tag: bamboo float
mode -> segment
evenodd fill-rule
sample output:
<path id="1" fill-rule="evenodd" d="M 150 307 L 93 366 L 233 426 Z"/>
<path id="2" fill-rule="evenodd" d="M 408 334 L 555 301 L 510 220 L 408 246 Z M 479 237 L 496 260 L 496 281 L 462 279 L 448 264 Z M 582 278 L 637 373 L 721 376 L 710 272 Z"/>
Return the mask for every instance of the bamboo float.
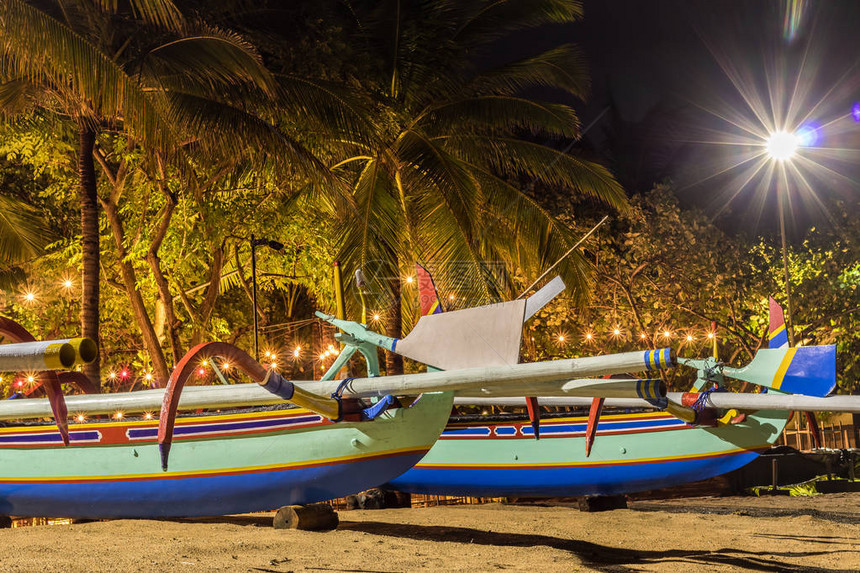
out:
<path id="1" fill-rule="evenodd" d="M 91 340 L 86 338 L 26 342 L 0 345 L 0 372 L 32 372 L 50 370 L 66 370 L 80 364 L 86 364 L 92 362 L 98 353 L 95 343 Z"/>

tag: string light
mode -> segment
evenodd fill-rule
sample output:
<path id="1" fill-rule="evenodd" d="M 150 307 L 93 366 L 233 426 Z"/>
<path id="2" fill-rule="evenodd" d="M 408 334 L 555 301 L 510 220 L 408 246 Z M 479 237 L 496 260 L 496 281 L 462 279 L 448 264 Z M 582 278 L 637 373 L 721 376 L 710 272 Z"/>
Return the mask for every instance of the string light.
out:
<path id="1" fill-rule="evenodd" d="M 148 381 L 151 381 L 153 377 L 151 373 L 147 372 L 145 375 L 145 379 Z"/>
<path id="2" fill-rule="evenodd" d="M 153 418 L 153 414 L 150 412 L 145 412 L 143 417 L 147 420 L 151 420 Z"/>
<path id="3" fill-rule="evenodd" d="M 324 361 L 326 357 L 327 356 L 323 353 L 322 352 L 319 356 L 319 360 L 322 361 Z"/>
<path id="4" fill-rule="evenodd" d="M 29 292 L 25 293 L 24 298 L 26 302 L 33 302 L 35 299 L 35 294 L 32 292 Z"/>
<path id="5" fill-rule="evenodd" d="M 123 419 L 124 415 L 122 411 L 118 411 L 114 414 L 113 418 L 119 420 Z"/>
<path id="6" fill-rule="evenodd" d="M 270 366 L 272 369 L 276 369 L 278 365 L 277 364 L 276 362 L 272 362 L 270 365 Z"/>
<path id="7" fill-rule="evenodd" d="M 693 342 L 694 338 L 692 335 L 688 334 L 686 337 L 686 341 L 689 342 Z"/>
<path id="8" fill-rule="evenodd" d="M 585 335 L 585 339 L 588 341 L 592 341 L 594 337 L 593 333 L 589 332 L 588 331 Z"/>
<path id="9" fill-rule="evenodd" d="M 563 334 L 559 334 L 557 338 L 560 343 L 564 343 L 565 341 L 565 337 Z"/>
<path id="10" fill-rule="evenodd" d="M 204 368 L 199 368 L 198 371 L 198 376 L 202 377 L 205 376 L 206 372 Z"/>
<path id="11" fill-rule="evenodd" d="M 709 340 L 710 339 L 713 339 L 715 335 L 713 332 L 708 332 L 707 336 Z"/>
<path id="12" fill-rule="evenodd" d="M 372 316 L 372 320 L 377 322 L 380 320 L 380 316 L 378 313 L 374 313 Z"/>
<path id="13" fill-rule="evenodd" d="M 293 350 L 293 357 L 297 359 L 298 358 L 300 357 L 301 352 L 301 348 L 302 347 L 298 346 Z"/>
<path id="14" fill-rule="evenodd" d="M 208 362 L 207 360 L 203 360 L 201 363 L 201 366 L 205 368 L 206 367 L 208 366 Z"/>
<path id="15" fill-rule="evenodd" d="M 86 421 L 86 416 L 83 414 L 78 414 L 75 418 L 75 419 L 78 423 L 82 423 Z"/>
<path id="16" fill-rule="evenodd" d="M 412 284 L 414 280 L 414 277 L 412 276 L 408 276 L 406 277 L 406 281 L 408 284 Z"/>
<path id="17" fill-rule="evenodd" d="M 266 358 L 270 358 L 272 357 L 272 353 L 270 351 L 266 351 L 264 355 L 265 355 Z"/>
<path id="18" fill-rule="evenodd" d="M 124 369 L 119 373 L 120 377 L 124 379 L 129 377 L 130 374 L 128 370 Z"/>
<path id="19" fill-rule="evenodd" d="M 663 337 L 666 338 L 670 338 L 671 336 L 671 332 L 669 331 L 664 331 L 663 333 Z"/>
<path id="20" fill-rule="evenodd" d="M 31 384 L 32 384 L 35 382 L 35 378 L 33 375 L 29 375 L 27 378 L 27 382 Z"/>
<path id="21" fill-rule="evenodd" d="M 231 367 L 230 366 L 229 362 L 226 362 L 226 361 L 222 363 L 222 368 L 226 370 L 227 370 Z"/>
<path id="22" fill-rule="evenodd" d="M 615 327 L 612 332 L 613 336 L 618 337 L 621 335 L 621 331 L 620 328 L 616 327 Z"/>
<path id="23" fill-rule="evenodd" d="M 110 371 L 108 375 L 108 377 L 110 380 L 114 380 L 117 376 L 116 372 L 112 371 Z"/>
<path id="24" fill-rule="evenodd" d="M 448 297 L 451 301 L 455 300 L 455 296 L 453 293 L 448 295 L 450 296 Z"/>
<path id="25" fill-rule="evenodd" d="M 640 339 L 644 340 L 645 338 L 646 340 L 647 336 L 645 333 L 641 333 L 640 335 Z"/>

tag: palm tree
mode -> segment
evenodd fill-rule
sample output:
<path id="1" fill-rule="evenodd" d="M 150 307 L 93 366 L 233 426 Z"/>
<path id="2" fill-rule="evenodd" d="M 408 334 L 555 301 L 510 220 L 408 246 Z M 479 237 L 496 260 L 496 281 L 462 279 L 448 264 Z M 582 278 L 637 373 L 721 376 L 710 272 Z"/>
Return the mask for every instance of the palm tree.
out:
<path id="1" fill-rule="evenodd" d="M 351 183 L 351 196 L 330 201 L 343 216 L 340 261 L 348 267 L 375 267 L 369 279 L 392 298 L 387 334 L 398 337 L 401 329 L 400 276 L 415 260 L 442 263 L 434 271 L 444 291 L 466 283 L 479 299 L 486 299 L 499 290 L 484 261 L 501 261 L 532 276 L 559 258 L 570 247 L 568 233 L 528 192 L 535 183 L 557 187 L 622 209 L 626 204 L 625 194 L 606 168 L 556 149 L 579 134 L 577 115 L 569 105 L 542 102 L 521 93 L 548 88 L 582 99 L 590 86 L 581 53 L 575 46 L 567 44 L 489 69 L 481 69 L 476 63 L 510 34 L 551 24 L 576 22 L 583 14 L 580 0 L 524 0 L 507 2 L 439 0 L 417 4 L 391 0 L 384 2 L 355 2 L 350 6 L 356 18 L 357 40 L 366 60 L 378 63 L 359 81 L 376 107 L 376 131 L 371 138 L 348 141 L 333 168 Z M 575 296 L 587 294 L 588 264 L 576 253 L 560 269 Z M 390 373 L 403 368 L 392 354 L 386 362 Z"/>
<path id="2" fill-rule="evenodd" d="M 82 335 L 99 341 L 99 202 L 94 156 L 100 131 L 125 132 L 132 141 L 144 141 L 150 149 L 158 149 L 171 158 L 180 152 L 182 120 L 188 120 L 189 112 L 179 113 L 176 101 L 185 96 L 200 97 L 204 92 L 242 85 L 228 94 L 270 88 L 270 79 L 252 49 L 239 38 L 223 31 L 188 25 L 171 0 L 132 0 L 120 3 L 97 0 L 49 2 L 6 0 L 0 8 L 0 103 L 11 110 L 37 106 L 70 119 L 78 131 L 77 166 L 81 212 L 81 238 L 83 254 L 81 321 Z M 153 359 L 162 353 L 150 327 L 142 328 L 144 340 Z M 146 313 L 139 296 L 131 299 L 140 323 L 146 326 Z M 100 382 L 98 360 L 84 371 L 96 383 Z M 211 133 L 197 136 L 200 141 L 216 135 Z M 166 375 L 166 366 L 161 366 L 159 374 Z"/>

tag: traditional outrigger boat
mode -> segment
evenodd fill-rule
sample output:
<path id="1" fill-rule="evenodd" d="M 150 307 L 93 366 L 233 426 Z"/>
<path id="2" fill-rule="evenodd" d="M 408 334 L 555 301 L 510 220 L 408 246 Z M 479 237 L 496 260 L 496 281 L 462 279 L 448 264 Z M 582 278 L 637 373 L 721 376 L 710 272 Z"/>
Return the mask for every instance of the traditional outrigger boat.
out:
<path id="1" fill-rule="evenodd" d="M 662 488 L 716 476 L 746 465 L 776 442 L 794 410 L 859 411 L 860 403 L 856 397 L 826 397 L 835 387 L 835 348 L 831 346 L 789 349 L 781 307 L 770 299 L 769 349 L 744 369 L 727 368 L 714 360 L 678 360 L 682 364 L 698 369 L 698 378 L 691 393 L 670 393 L 663 400 L 581 398 L 548 393 L 540 386 L 524 385 L 522 395 L 544 396 L 529 404 L 529 399 L 490 397 L 485 392 L 464 391 L 454 401 L 459 405 L 528 407 L 528 413 L 491 415 L 481 414 L 453 416 L 439 440 L 417 465 L 385 486 L 405 492 L 442 495 L 549 497 L 554 496 L 613 495 Z M 741 394 L 722 392 L 726 378 L 734 377 L 772 390 L 769 394 Z M 540 420 L 534 405 L 538 402 L 547 406 L 571 406 L 588 411 L 582 414 L 558 413 Z M 434 309 L 441 308 L 428 276 L 423 284 L 422 300 L 435 300 Z M 613 407 L 614 413 L 601 415 L 604 407 Z"/>

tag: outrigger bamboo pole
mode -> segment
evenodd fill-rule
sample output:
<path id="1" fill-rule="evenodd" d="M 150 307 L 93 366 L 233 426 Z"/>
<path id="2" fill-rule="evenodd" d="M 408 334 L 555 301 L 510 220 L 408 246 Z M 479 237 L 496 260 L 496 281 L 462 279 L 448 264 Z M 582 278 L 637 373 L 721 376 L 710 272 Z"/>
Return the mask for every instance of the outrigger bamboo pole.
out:
<path id="1" fill-rule="evenodd" d="M 630 371 L 644 370 L 647 364 L 660 360 L 674 361 L 667 349 L 662 351 L 633 352 L 611 355 L 544 362 L 405 375 L 362 378 L 355 378 L 345 383 L 341 391 L 344 398 L 392 395 L 415 395 L 426 392 L 461 390 L 527 382 L 563 384 L 574 378 Z M 223 408 L 281 403 L 285 401 L 257 384 L 241 384 L 224 386 L 188 386 L 183 389 L 178 405 L 178 409 Z M 164 390 L 157 389 L 125 393 L 70 396 L 65 399 L 71 413 L 112 414 L 117 411 L 128 412 L 156 411 L 161 407 Z M 0 420 L 50 417 L 50 408 L 46 401 L 30 399 L 0 401 Z M 322 398 L 327 397 L 338 390 L 343 381 L 292 381 L 296 388 Z"/>
<path id="2" fill-rule="evenodd" d="M 851 412 L 860 413 L 860 396 L 830 396 L 824 398 L 771 393 L 763 394 L 718 392 L 707 395 L 704 405 L 711 408 L 753 411 L 760 410 L 804 410 L 838 412 Z M 455 405 L 526 407 L 525 398 L 503 397 L 497 398 L 483 397 L 456 397 Z M 591 405 L 591 398 L 571 397 L 540 397 L 540 404 L 548 406 L 587 407 Z M 607 398 L 604 407 L 661 409 L 654 404 L 642 399 Z M 677 404 L 682 404 L 685 394 L 689 397 L 699 397 L 697 393 L 668 392 L 667 396 L 668 400 Z"/>

